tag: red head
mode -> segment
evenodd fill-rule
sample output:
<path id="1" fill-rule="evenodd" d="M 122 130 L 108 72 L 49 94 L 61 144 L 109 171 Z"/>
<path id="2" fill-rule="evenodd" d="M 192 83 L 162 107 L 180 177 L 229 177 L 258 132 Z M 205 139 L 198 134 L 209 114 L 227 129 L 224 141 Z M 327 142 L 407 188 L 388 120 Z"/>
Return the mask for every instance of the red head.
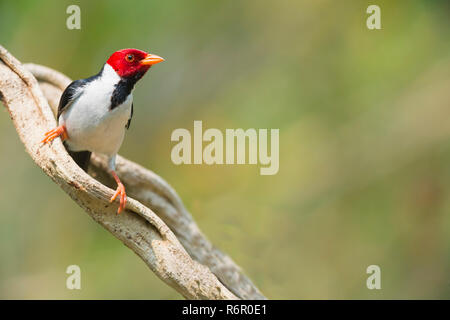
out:
<path id="1" fill-rule="evenodd" d="M 139 78 L 143 76 L 148 69 L 153 65 L 158 63 L 164 61 L 164 59 L 156 55 L 146 53 L 146 52 L 136 49 L 123 49 L 118 51 L 117 51 L 110 56 L 107 62 L 117 73 L 121 77 L 131 77 L 138 76 Z"/>

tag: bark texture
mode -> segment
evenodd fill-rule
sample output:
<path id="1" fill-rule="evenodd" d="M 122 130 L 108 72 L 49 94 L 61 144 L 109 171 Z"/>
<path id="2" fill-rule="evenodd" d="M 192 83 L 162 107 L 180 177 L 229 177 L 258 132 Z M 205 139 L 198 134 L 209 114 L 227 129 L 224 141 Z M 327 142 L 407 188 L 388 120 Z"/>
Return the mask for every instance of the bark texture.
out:
<path id="1" fill-rule="evenodd" d="M 116 215 L 117 203 L 110 204 L 109 199 L 114 192 L 114 182 L 107 172 L 106 161 L 100 156 L 93 154 L 89 175 L 79 168 L 67 153 L 59 139 L 55 140 L 52 145 L 41 145 L 41 141 L 45 132 L 56 126 L 55 114 L 61 93 L 70 82 L 69 78 L 49 68 L 32 64 L 23 65 L 0 45 L 0 97 L 8 110 L 18 133 L 27 151 L 39 167 L 95 220 L 138 255 L 158 277 L 188 299 L 266 299 L 230 258 L 212 245 L 200 230 L 174 189 L 165 181 L 153 172 L 119 156 L 117 163 L 117 172 L 125 186 L 129 197 L 125 211 L 121 215 Z"/>

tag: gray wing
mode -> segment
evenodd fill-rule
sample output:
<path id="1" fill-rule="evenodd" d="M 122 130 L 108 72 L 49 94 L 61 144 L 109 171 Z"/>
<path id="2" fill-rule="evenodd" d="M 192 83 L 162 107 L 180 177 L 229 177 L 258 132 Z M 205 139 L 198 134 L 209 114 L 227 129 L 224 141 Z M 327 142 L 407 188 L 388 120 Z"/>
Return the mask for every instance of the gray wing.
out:
<path id="1" fill-rule="evenodd" d="M 63 111 L 67 109 L 72 103 L 73 101 L 81 95 L 81 90 L 77 90 L 86 84 L 86 79 L 81 79 L 83 80 L 77 80 L 72 82 L 64 91 L 60 99 L 58 108 L 57 119 L 58 120 Z"/>
<path id="2" fill-rule="evenodd" d="M 57 120 L 58 120 L 63 111 L 67 109 L 73 102 L 75 100 L 82 94 L 82 90 L 78 90 L 79 88 L 84 86 L 89 83 L 99 78 L 103 71 L 104 65 L 99 73 L 95 75 L 85 79 L 76 80 L 71 83 L 64 91 L 60 99 L 57 116 Z"/>
<path id="3" fill-rule="evenodd" d="M 83 79 L 84 80 L 77 80 L 71 83 L 64 91 L 60 99 L 57 116 L 58 121 L 60 116 L 81 94 L 81 90 L 76 90 L 85 84 L 87 82 Z M 87 151 L 78 152 L 74 152 L 70 150 L 64 141 L 64 146 L 70 155 L 74 160 L 86 173 L 90 162 L 91 152 Z"/>

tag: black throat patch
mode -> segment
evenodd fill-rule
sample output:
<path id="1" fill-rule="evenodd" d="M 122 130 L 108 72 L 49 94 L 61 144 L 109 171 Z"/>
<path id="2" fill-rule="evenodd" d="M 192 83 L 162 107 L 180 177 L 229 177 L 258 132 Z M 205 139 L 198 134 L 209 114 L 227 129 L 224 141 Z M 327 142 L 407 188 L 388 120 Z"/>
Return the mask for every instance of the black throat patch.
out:
<path id="1" fill-rule="evenodd" d="M 123 103 L 126 99 L 133 89 L 136 82 L 140 79 L 141 79 L 145 72 L 141 73 L 137 73 L 134 75 L 130 77 L 122 77 L 121 79 L 116 85 L 111 97 L 111 104 L 110 109 L 112 110 Z"/>

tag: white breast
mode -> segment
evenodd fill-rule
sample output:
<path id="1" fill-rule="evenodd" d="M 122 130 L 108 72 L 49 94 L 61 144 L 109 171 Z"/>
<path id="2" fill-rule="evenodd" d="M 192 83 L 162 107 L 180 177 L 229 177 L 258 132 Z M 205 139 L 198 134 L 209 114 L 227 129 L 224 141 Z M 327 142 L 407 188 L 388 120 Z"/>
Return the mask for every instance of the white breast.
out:
<path id="1" fill-rule="evenodd" d="M 67 144 L 72 151 L 88 151 L 105 154 L 111 156 L 117 153 L 123 141 L 125 132 L 125 128 L 131 112 L 132 98 L 131 93 L 122 104 L 111 110 L 111 97 L 116 84 L 120 81 L 120 77 L 116 73 L 107 63 L 102 74 L 99 78 L 89 83 L 84 87 L 80 88 L 83 92 L 61 115 L 59 119 L 59 125 L 65 124 L 68 136 Z"/>

